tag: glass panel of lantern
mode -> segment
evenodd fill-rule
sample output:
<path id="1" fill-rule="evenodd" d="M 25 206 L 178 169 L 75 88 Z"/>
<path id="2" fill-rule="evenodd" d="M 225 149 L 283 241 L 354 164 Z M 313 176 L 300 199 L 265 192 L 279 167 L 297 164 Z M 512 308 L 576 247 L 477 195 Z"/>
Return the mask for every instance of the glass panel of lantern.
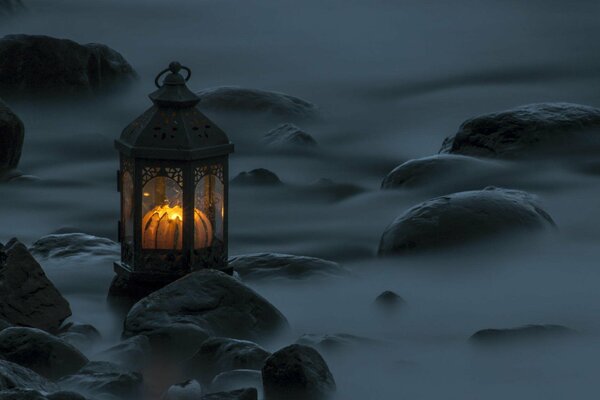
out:
<path id="1" fill-rule="evenodd" d="M 194 245 L 195 249 L 203 249 L 215 245 L 215 239 L 220 245 L 223 241 L 224 211 L 224 184 L 218 175 L 208 174 L 202 177 L 196 185 L 195 194 L 195 221 L 194 219 L 195 238 Z"/>
<path id="2" fill-rule="evenodd" d="M 158 176 L 148 181 L 143 188 L 142 213 L 142 249 L 171 250 L 181 250 L 183 241 L 183 210 L 182 206 L 183 202 L 182 189 L 176 181 L 168 177 Z"/>

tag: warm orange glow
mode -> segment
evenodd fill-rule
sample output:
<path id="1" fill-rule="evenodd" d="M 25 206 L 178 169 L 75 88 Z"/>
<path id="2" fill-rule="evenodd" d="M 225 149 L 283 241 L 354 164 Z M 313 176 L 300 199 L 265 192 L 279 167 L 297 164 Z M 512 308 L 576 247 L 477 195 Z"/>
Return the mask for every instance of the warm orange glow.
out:
<path id="1" fill-rule="evenodd" d="M 169 205 L 162 205 L 154 208 L 143 217 L 142 224 L 142 246 L 146 249 L 182 249 L 183 231 L 183 210 L 181 206 L 170 207 Z M 194 228 L 195 244 L 196 248 L 203 248 L 211 245 L 213 234 L 212 226 L 206 215 L 199 210 L 195 208 L 194 219 Z"/>

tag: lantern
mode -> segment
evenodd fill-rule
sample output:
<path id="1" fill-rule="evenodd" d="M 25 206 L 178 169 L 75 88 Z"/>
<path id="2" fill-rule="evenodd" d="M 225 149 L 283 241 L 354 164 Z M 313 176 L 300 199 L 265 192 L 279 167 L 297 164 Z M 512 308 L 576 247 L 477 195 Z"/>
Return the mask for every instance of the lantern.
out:
<path id="1" fill-rule="evenodd" d="M 119 239 L 122 251 L 121 261 L 115 264 L 115 271 L 124 278 L 166 284 L 194 270 L 207 268 L 227 270 L 228 178 L 228 156 L 234 149 L 226 134 L 205 116 L 197 107 L 200 100 L 186 85 L 191 76 L 190 69 L 174 62 L 156 77 L 155 83 L 158 89 L 149 96 L 154 105 L 124 129 L 115 144 L 120 154 L 120 169 L 118 173 L 118 186 L 121 197 L 121 216 L 119 224 Z"/>

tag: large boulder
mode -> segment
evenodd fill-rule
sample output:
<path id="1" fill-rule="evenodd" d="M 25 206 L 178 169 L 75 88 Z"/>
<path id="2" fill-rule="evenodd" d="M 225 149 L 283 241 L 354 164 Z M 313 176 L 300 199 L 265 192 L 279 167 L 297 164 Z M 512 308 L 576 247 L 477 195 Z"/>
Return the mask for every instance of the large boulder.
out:
<path id="1" fill-rule="evenodd" d="M 552 155 L 563 157 L 571 156 L 575 153 L 596 152 L 600 144 L 600 109 L 582 105 L 566 103 L 541 103 L 527 105 L 505 111 L 485 115 L 468 120 L 461 125 L 457 133 L 444 141 L 440 152 L 476 156 L 515 159 L 526 159 Z"/>
<path id="2" fill-rule="evenodd" d="M 427 249 L 442 248 L 471 242 L 495 235 L 524 232 L 532 232 L 554 227 L 553 220 L 538 204 L 533 196 L 525 192 L 491 187 L 484 190 L 455 193 L 424 202 L 410 209 L 391 223 L 386 229 L 382 236 L 379 247 L 379 255 L 403 254 Z"/>
<path id="3" fill-rule="evenodd" d="M 568 337 L 573 335 L 575 331 L 560 325 L 527 325 L 519 327 L 500 329 L 484 329 L 476 332 L 470 338 L 471 343 L 482 345 L 500 345 L 520 343 L 538 343 L 552 339 Z"/>
<path id="4" fill-rule="evenodd" d="M 261 113 L 278 117 L 303 118 L 315 117 L 318 108 L 313 104 L 302 99 L 281 93 L 260 90 L 229 86 L 213 88 L 205 89 L 196 94 L 201 98 L 200 107 L 209 110 Z"/>
<path id="5" fill-rule="evenodd" d="M 56 332 L 64 320 L 72 314 L 68 303 L 47 277 L 41 267 L 22 243 L 14 239 L 0 249 L 0 317 L 14 325 L 27 326 L 41 329 L 52 332 Z"/>
<path id="6" fill-rule="evenodd" d="M 51 234 L 38 239 L 29 250 L 36 256 L 47 258 L 58 258 L 76 256 L 85 256 L 96 257 L 109 256 L 120 257 L 120 248 L 118 244 L 112 240 L 83 233 L 65 233 L 61 234 Z"/>
<path id="7" fill-rule="evenodd" d="M 48 95 L 60 96 L 73 95 L 93 95 L 103 93 L 133 81 L 137 76 L 133 69 L 120 53 L 104 45 L 94 43 L 82 45 L 70 40 L 44 36 L 19 34 L 6 36 L 0 40 L 0 94 L 7 96 Z"/>
<path id="8" fill-rule="evenodd" d="M 0 332 L 0 356 L 7 360 L 28 368 L 48 379 L 55 380 L 74 373 L 88 363 L 87 359 L 81 352 L 71 345 L 56 337 L 38 329 L 18 327 L 11 327 Z"/>
<path id="9" fill-rule="evenodd" d="M 336 383 L 325 361 L 314 348 L 298 344 L 294 344 L 276 352 L 268 358 L 262 370 L 264 391 L 266 400 L 320 400 L 330 398 L 336 390 Z"/>
<path id="10" fill-rule="evenodd" d="M 30 389 L 45 392 L 50 392 L 58 390 L 58 388 L 55 384 L 50 382 L 33 371 L 14 363 L 0 359 L 0 391 L 16 389 Z"/>
<path id="11" fill-rule="evenodd" d="M 64 378 L 58 382 L 59 386 L 63 389 L 70 390 L 86 394 L 91 397 L 106 395 L 110 395 L 125 399 L 137 398 L 141 391 L 142 387 L 142 375 L 136 372 L 129 371 L 115 364 L 107 362 L 90 362 L 74 374 Z"/>
<path id="12" fill-rule="evenodd" d="M 214 270 L 205 270 L 192 273 L 151 294 L 135 304 L 126 317 L 123 335 L 129 337 L 141 334 L 147 334 L 174 324 L 190 324 L 198 326 L 212 336 L 221 336 L 258 341 L 272 336 L 289 326 L 286 318 L 270 303 L 251 289 L 224 273 Z"/>
<path id="13" fill-rule="evenodd" d="M 284 150 L 294 150 L 315 148 L 317 144 L 316 140 L 309 134 L 302 130 L 296 125 L 289 123 L 284 123 L 269 131 L 263 138 L 263 142 L 269 147 L 273 149 Z"/>
<path id="14" fill-rule="evenodd" d="M 240 276 L 243 281 L 254 281 L 274 279 L 279 279 L 300 280 L 309 278 L 322 277 L 347 276 L 350 273 L 338 263 L 318 258 L 276 253 L 258 253 L 256 254 L 242 255 L 230 258 L 228 264 Z"/>
<path id="15" fill-rule="evenodd" d="M 265 360 L 272 354 L 255 343 L 248 341 L 217 337 L 219 338 L 210 338 L 203 342 L 197 353 L 188 361 L 186 370 L 191 371 L 195 378 L 199 379 L 203 382 L 208 383 L 217 375 L 222 372 L 240 369 L 261 369 Z"/>
<path id="16" fill-rule="evenodd" d="M 280 179 L 276 174 L 269 170 L 262 168 L 247 171 L 240 172 L 236 177 L 232 179 L 231 183 L 236 185 L 245 186 L 277 186 L 282 185 L 282 181 Z"/>
<path id="17" fill-rule="evenodd" d="M 21 155 L 24 139 L 24 126 L 22 122 L 19 118 L 5 103 L 0 100 L 0 176 L 5 175 L 9 171 L 17 168 Z"/>

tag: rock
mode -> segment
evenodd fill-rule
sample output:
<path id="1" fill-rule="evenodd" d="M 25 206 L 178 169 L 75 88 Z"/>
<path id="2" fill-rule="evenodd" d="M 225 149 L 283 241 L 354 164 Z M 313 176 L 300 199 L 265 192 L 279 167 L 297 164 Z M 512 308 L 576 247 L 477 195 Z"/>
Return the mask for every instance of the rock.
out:
<path id="1" fill-rule="evenodd" d="M 165 286 L 163 282 L 140 282 L 133 280 L 129 280 L 120 275 L 115 275 L 111 283 L 108 294 L 107 300 L 112 310 L 124 318 L 134 304 L 156 291 L 164 287 Z"/>
<path id="2" fill-rule="evenodd" d="M 186 370 L 192 371 L 193 376 L 199 379 L 203 382 L 209 383 L 215 376 L 222 372 L 240 369 L 261 369 L 270 353 L 255 343 L 248 341 L 218 337 L 208 339 L 203 343 L 197 353 L 188 361 Z"/>
<path id="3" fill-rule="evenodd" d="M 47 395 L 47 399 L 50 400 L 86 400 L 85 397 L 77 393 L 68 391 L 60 391 Z"/>
<path id="4" fill-rule="evenodd" d="M 61 339 L 82 351 L 88 350 L 101 339 L 101 335 L 95 327 L 89 324 L 70 323 L 62 327 L 58 336 Z"/>
<path id="5" fill-rule="evenodd" d="M 478 331 L 470 337 L 470 341 L 475 344 L 490 345 L 511 344 L 521 342 L 538 342 L 544 340 L 560 338 L 573 335 L 574 331 L 566 327 L 558 325 L 528 325 L 520 327 L 504 329 L 486 329 Z"/>
<path id="6" fill-rule="evenodd" d="M 114 346 L 97 354 L 93 358 L 94 360 L 105 361 L 109 361 L 120 365 L 125 368 L 139 372 L 149 358 L 151 351 L 150 341 L 146 336 L 138 335 L 125 340 Z"/>
<path id="7" fill-rule="evenodd" d="M 5 329 L 14 326 L 8 322 L 2 319 L 0 319 L 0 331 L 4 330 Z"/>
<path id="8" fill-rule="evenodd" d="M 320 351 L 331 354 L 346 350 L 350 350 L 357 347 L 368 346 L 380 346 L 382 343 L 376 340 L 364 337 L 357 336 L 349 334 L 339 333 L 341 334 L 304 334 L 295 342 L 298 344 L 312 347 Z"/>
<path id="9" fill-rule="evenodd" d="M 563 157 L 579 152 L 597 152 L 599 142 L 598 133 L 600 129 L 600 109 L 582 105 L 566 103 L 540 103 L 527 105 L 505 111 L 485 115 L 468 120 L 461 125 L 457 133 L 444 141 L 441 152 L 474 156 L 513 159 L 525 159 L 557 155 Z"/>
<path id="10" fill-rule="evenodd" d="M 198 382 L 194 380 L 190 380 L 181 384 L 174 385 L 170 387 L 162 398 L 162 400 L 197 400 L 201 398 L 203 392 L 202 387 Z"/>
<path id="11" fill-rule="evenodd" d="M 246 172 L 245 171 L 238 174 L 231 182 L 233 184 L 243 186 L 277 186 L 282 185 L 282 182 L 276 174 L 268 170 L 263 168 L 259 168 Z"/>
<path id="12" fill-rule="evenodd" d="M 126 317 L 123 335 L 129 337 L 140 334 L 146 334 L 173 324 L 193 324 L 206 331 L 212 336 L 222 336 L 256 341 L 270 337 L 289 327 L 286 318 L 270 303 L 252 290 L 226 274 L 213 270 L 204 270 L 192 273 L 151 294 L 137 303 Z"/>
<path id="13" fill-rule="evenodd" d="M 525 192 L 491 187 L 480 191 L 462 192 L 436 198 L 420 204 L 410 209 L 391 223 L 384 232 L 379 245 L 379 255 L 403 254 L 416 251 L 460 245 L 496 235 L 518 232 L 532 232 L 555 226 L 551 217 L 541 209 L 533 197 Z"/>
<path id="14" fill-rule="evenodd" d="M 35 256 L 47 258 L 57 258 L 77 256 L 96 257 L 109 256 L 120 257 L 120 248 L 118 244 L 109 239 L 90 235 L 82 233 L 65 233 L 63 234 L 52 234 L 42 237 L 33 244 L 30 250 Z"/>
<path id="15" fill-rule="evenodd" d="M 262 113 L 277 117 L 302 118 L 311 118 L 316 116 L 317 112 L 317 108 L 314 104 L 296 97 L 276 92 L 267 91 L 230 86 L 222 86 L 224 87 L 208 88 L 196 93 L 201 98 L 200 107 L 208 110 Z"/>
<path id="16" fill-rule="evenodd" d="M 257 390 L 259 399 L 263 397 L 262 388 L 262 375 L 259 370 L 243 369 L 236 370 L 228 371 L 219 374 L 214 378 L 210 385 L 211 392 L 225 392 L 248 388 L 253 388 Z"/>
<path id="17" fill-rule="evenodd" d="M 325 178 L 321 178 L 305 188 L 304 195 L 308 195 L 309 198 L 316 200 L 324 199 L 330 201 L 340 201 L 356 195 L 365 192 L 365 189 L 354 184 L 334 182 L 330 179 Z"/>
<path id="18" fill-rule="evenodd" d="M 152 349 L 156 352 L 177 359 L 185 359 L 189 358 L 190 354 L 195 354 L 200 348 L 202 344 L 209 336 L 207 331 L 193 324 L 189 323 L 181 324 L 176 323 L 165 327 L 154 330 L 146 334 L 150 341 Z"/>
<path id="19" fill-rule="evenodd" d="M 247 388 L 228 392 L 224 392 L 214 393 L 203 396 L 200 400 L 258 400 L 258 395 L 257 390 L 253 388 Z"/>
<path id="20" fill-rule="evenodd" d="M 0 0 L 0 17 L 16 14 L 22 12 L 26 10 L 25 6 L 21 0 Z"/>
<path id="21" fill-rule="evenodd" d="M 271 130 L 263 137 L 263 141 L 268 147 L 281 150 L 308 149 L 315 148 L 317 144 L 316 140 L 309 134 L 303 131 L 296 125 L 289 123 L 284 123 Z"/>
<path id="22" fill-rule="evenodd" d="M 298 344 L 294 344 L 276 352 L 268 358 L 262 370 L 264 391 L 266 400 L 317 400 L 326 399 L 332 396 L 336 389 L 336 383 L 327 365 L 322 357 L 314 348 Z"/>
<path id="23" fill-rule="evenodd" d="M 275 253 L 259 253 L 257 254 L 242 255 L 230 258 L 228 264 L 237 273 L 243 281 L 257 281 L 267 279 L 281 279 L 300 280 L 309 278 L 322 277 L 347 276 L 349 272 L 337 263 L 317 258 Z"/>
<path id="24" fill-rule="evenodd" d="M 142 379 L 142 375 L 138 373 L 129 371 L 115 364 L 108 362 L 100 362 L 92 361 L 76 373 L 61 380 L 58 383 L 61 388 L 65 390 L 72 390 L 86 394 L 91 397 L 106 395 L 110 395 L 126 399 L 136 398 L 141 391 Z"/>
<path id="25" fill-rule="evenodd" d="M 392 311 L 405 304 L 405 300 L 401 296 L 396 293 L 392 291 L 387 290 L 378 295 L 375 300 L 375 304 L 381 308 L 388 311 Z"/>
<path id="26" fill-rule="evenodd" d="M 67 392 L 61 391 L 50 394 L 43 394 L 38 391 L 34 390 L 26 389 L 15 389 L 7 391 L 0 391 L 0 400 L 87 400 L 82 395 L 72 392 Z"/>
<path id="27" fill-rule="evenodd" d="M 137 75 L 129 63 L 116 51 L 104 45 L 94 43 L 82 45 L 70 40 L 53 38 L 48 36 L 26 35 L 7 35 L 0 40 L 0 93 L 5 96 L 50 95 L 58 96 L 77 95 L 93 95 L 100 94 L 132 82 L 136 79 Z"/>
<path id="28" fill-rule="evenodd" d="M 16 114 L 10 110 L 6 104 L 0 100 L 0 171 L 3 175 L 3 180 L 9 180 L 15 177 L 7 173 L 17 167 L 21 156 L 24 139 L 24 126 L 22 122 Z"/>
<path id="29" fill-rule="evenodd" d="M 33 371 L 24 367 L 8 361 L 0 359 L 0 391 L 18 389 L 26 389 L 36 390 L 44 392 L 52 392 L 58 390 L 58 388 L 55 384 L 50 382 Z"/>
<path id="30" fill-rule="evenodd" d="M 0 334 L 0 355 L 7 360 L 18 364 L 34 371 L 42 376 L 52 380 L 58 379 L 75 372 L 88 363 L 87 358 L 76 348 L 60 339 L 41 330 L 32 328 L 12 327 L 3 330 Z"/>
<path id="31" fill-rule="evenodd" d="M 41 329 L 52 332 L 56 332 L 64 320 L 72 314 L 68 303 L 47 277 L 41 267 L 28 251 L 26 247 L 14 238 L 0 250 L 0 317 L 14 325 L 27 326 Z"/>

